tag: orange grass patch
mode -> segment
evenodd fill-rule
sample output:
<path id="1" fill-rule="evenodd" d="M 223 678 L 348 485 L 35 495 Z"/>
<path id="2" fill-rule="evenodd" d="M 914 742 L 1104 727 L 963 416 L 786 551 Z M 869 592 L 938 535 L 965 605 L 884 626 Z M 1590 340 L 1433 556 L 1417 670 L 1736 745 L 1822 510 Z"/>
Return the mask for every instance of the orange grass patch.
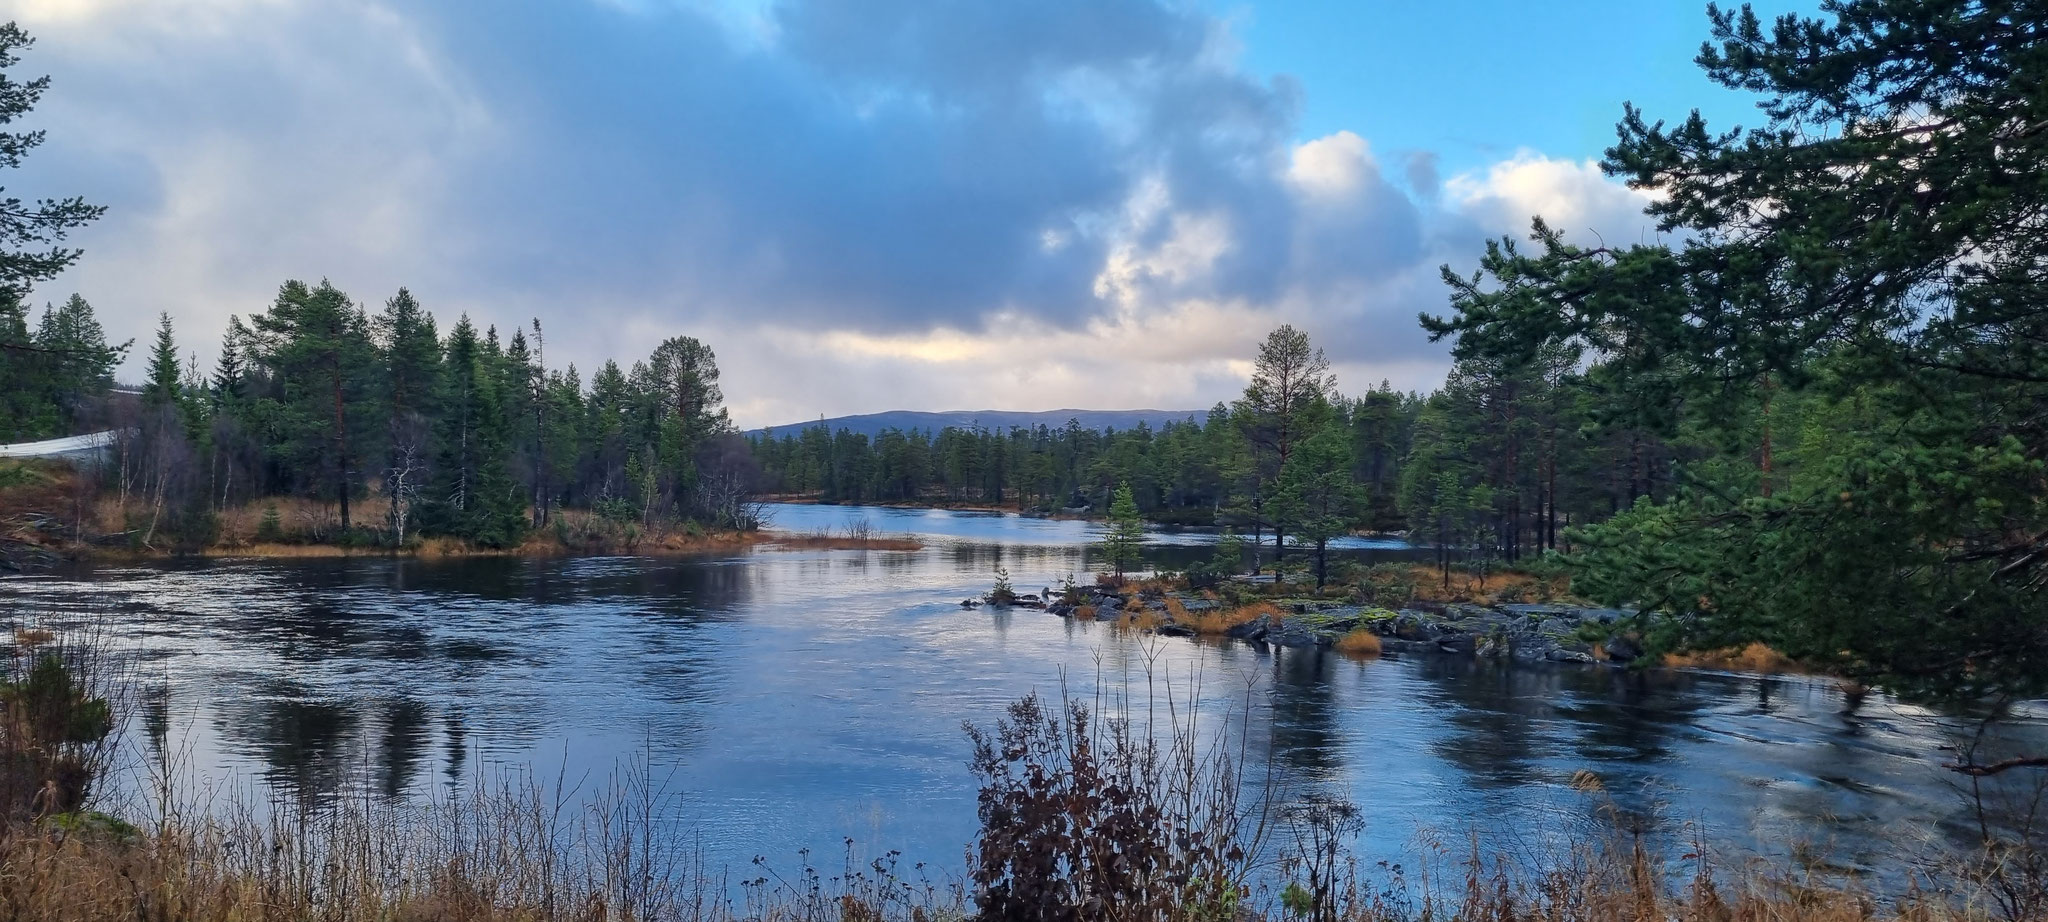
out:
<path id="1" fill-rule="evenodd" d="M 1768 674 L 1812 674 L 1815 670 L 1763 644 L 1753 642 L 1744 647 L 1721 650 L 1665 654 L 1661 665 L 1670 668 L 1696 668 Z"/>
<path id="2" fill-rule="evenodd" d="M 1360 627 L 1354 629 L 1338 639 L 1334 646 L 1336 650 L 1342 653 L 1363 657 L 1376 657 L 1382 653 L 1382 644 L 1379 637 L 1366 628 Z"/>

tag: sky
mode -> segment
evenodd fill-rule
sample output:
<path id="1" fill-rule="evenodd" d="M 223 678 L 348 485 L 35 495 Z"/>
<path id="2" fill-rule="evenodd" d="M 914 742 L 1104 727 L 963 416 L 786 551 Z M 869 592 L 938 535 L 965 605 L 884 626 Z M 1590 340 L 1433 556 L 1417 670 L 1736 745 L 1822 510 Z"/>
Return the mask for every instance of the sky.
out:
<path id="1" fill-rule="evenodd" d="M 1690 63 L 1707 31 L 1704 2 L 1062 0 L 0 0 L 0 12 L 38 37 L 16 74 L 50 74 L 53 85 L 25 127 L 47 130 L 48 142 L 2 184 L 21 197 L 82 195 L 110 210 L 73 240 L 86 257 L 36 297 L 86 296 L 114 336 L 146 342 L 160 310 L 173 316 L 181 346 L 209 367 L 229 316 L 262 312 L 285 279 L 328 279 L 374 311 L 403 285 L 448 325 L 461 313 L 506 331 L 540 321 L 549 365 L 631 364 L 668 336 L 695 335 L 716 350 L 733 419 L 746 427 L 889 409 L 1202 408 L 1241 391 L 1258 341 L 1281 322 L 1303 327 L 1330 355 L 1343 390 L 1434 388 L 1448 368 L 1447 346 L 1428 342 L 1415 317 L 1447 309 L 1439 266 L 1470 272 L 1486 239 L 1523 233 L 1536 213 L 1580 240 L 1653 240 L 1641 195 L 1603 177 L 1595 166 L 1627 99 L 1671 121 L 1699 106 L 1717 127 L 1755 120 L 1751 101 L 1710 84 Z"/>

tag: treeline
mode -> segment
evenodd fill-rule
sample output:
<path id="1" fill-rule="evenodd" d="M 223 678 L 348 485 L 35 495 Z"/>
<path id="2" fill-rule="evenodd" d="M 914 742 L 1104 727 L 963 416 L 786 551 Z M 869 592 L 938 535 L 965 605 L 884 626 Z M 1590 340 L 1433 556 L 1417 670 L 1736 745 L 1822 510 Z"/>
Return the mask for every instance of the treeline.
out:
<path id="1" fill-rule="evenodd" d="M 47 314 L 40 329 L 84 331 L 63 347 L 39 332 L 7 367 L 23 386 L 8 419 L 23 433 L 42 434 L 102 425 L 117 433 L 106 488 L 118 497 L 126 532 L 143 544 L 202 545 L 214 541 L 218 514 L 255 499 L 290 496 L 331 504 L 337 519 L 308 537 L 328 541 L 400 545 L 422 535 L 451 536 L 489 547 L 513 546 L 564 508 L 588 508 L 616 522 L 751 528 L 753 472 L 747 446 L 726 418 L 713 350 L 690 336 L 669 339 L 627 370 L 608 360 L 585 385 L 576 368 L 549 369 L 539 321 L 505 338 L 462 317 L 446 333 L 409 292 L 401 290 L 374 313 L 332 285 L 290 281 L 264 313 L 229 321 L 218 360 L 209 371 L 181 356 L 170 317 L 163 316 L 149 353 L 139 398 L 102 400 L 123 347 L 107 346 L 86 302 L 75 297 Z"/>
<path id="2" fill-rule="evenodd" d="M 1477 360 L 1460 361 L 1442 388 L 1426 396 L 1395 391 L 1385 382 L 1354 398 L 1340 394 L 1326 362 L 1301 331 L 1283 326 L 1260 346 L 1254 379 L 1240 399 L 1213 407 L 1202 420 L 1105 432 L 1081 427 L 884 431 L 875 437 L 817 427 L 753 437 L 765 489 L 842 502 L 936 502 L 1010 504 L 1041 512 L 1107 509 L 1117 487 L 1128 483 L 1142 513 L 1153 522 L 1224 526 L 1271 538 L 1278 557 L 1291 536 L 1307 546 L 1348 531 L 1411 531 L 1443 548 L 1513 561 L 1533 551 L 1559 547 L 1568 526 L 1609 518 L 1641 497 L 1668 497 L 1679 458 L 1704 453 L 1631 422 L 1635 401 L 1611 388 L 1603 371 L 1562 352 L 1515 365 Z"/>

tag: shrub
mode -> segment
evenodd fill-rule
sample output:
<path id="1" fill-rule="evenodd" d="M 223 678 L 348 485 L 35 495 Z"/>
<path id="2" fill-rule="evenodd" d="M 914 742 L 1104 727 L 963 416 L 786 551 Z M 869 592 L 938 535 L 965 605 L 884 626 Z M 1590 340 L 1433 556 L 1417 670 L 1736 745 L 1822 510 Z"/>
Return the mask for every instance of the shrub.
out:
<path id="1" fill-rule="evenodd" d="M 1009 606 L 1015 603 L 1018 597 L 1013 588 L 1006 568 L 999 566 L 995 569 L 996 583 L 987 596 L 988 604 L 998 606 Z"/>
<path id="2" fill-rule="evenodd" d="M 1244 877 L 1257 844 L 1254 828 L 1241 813 L 1237 767 L 1225 746 L 1206 756 L 1192 734 L 1174 727 L 1164 742 L 1125 719 L 1098 721 L 1088 706 L 1068 700 L 1062 710 L 1048 707 L 1034 694 L 1014 703 L 992 732 L 968 726 L 974 752 L 969 765 L 978 783 L 979 838 L 969 863 L 975 902 L 983 922 L 1018 922 L 1226 918 L 1245 895 Z"/>
<path id="3" fill-rule="evenodd" d="M 264 543 L 282 543 L 285 539 L 279 508 L 274 504 L 267 504 L 255 532 L 255 540 Z"/>
<path id="4" fill-rule="evenodd" d="M 78 651 L 61 649 L 35 656 L 32 664 L 0 685 L 0 712 L 4 712 L 4 725 L 0 725 L 0 785 L 4 785 L 5 808 L 12 819 L 67 812 L 84 804 L 98 770 L 101 745 L 115 725 L 108 699 L 92 694 L 78 676 Z"/>

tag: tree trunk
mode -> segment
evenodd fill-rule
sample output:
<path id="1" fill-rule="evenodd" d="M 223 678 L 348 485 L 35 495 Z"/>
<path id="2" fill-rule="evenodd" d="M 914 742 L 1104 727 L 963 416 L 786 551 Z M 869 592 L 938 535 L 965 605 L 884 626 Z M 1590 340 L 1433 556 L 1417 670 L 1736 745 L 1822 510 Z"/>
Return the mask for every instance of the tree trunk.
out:
<path id="1" fill-rule="evenodd" d="M 336 475 L 336 486 L 339 504 L 340 525 L 344 533 L 351 528 L 346 429 L 342 378 L 338 357 L 333 368 L 332 388 Z"/>

